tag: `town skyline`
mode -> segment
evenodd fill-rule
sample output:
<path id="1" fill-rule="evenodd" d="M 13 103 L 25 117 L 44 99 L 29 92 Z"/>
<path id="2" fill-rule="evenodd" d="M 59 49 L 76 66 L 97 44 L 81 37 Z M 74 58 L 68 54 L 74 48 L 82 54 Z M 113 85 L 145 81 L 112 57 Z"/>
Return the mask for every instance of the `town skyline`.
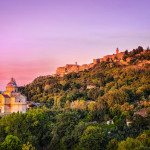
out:
<path id="1" fill-rule="evenodd" d="M 104 1 L 100 0 L 93 1 L 87 0 L 86 2 L 77 0 L 70 2 L 67 0 L 63 1 L 57 0 L 56 2 L 47 0 L 43 3 L 38 0 L 30 2 L 25 0 L 21 1 L 15 0 L 13 1 L 9 0 L 0 2 L 0 17 L 1 21 L 0 28 L 1 35 L 0 36 L 0 51 L 1 55 L 0 64 L 0 90 L 4 90 L 6 84 L 11 77 L 14 77 L 17 81 L 19 86 L 30 83 L 38 76 L 54 74 L 57 67 L 62 66 L 68 63 L 73 63 L 76 61 L 80 64 L 90 64 L 94 58 L 99 58 L 109 54 L 113 54 L 117 46 L 121 52 L 127 49 L 130 51 L 134 48 L 142 45 L 145 50 L 149 45 L 150 34 L 149 27 L 150 24 L 149 17 L 150 12 L 149 7 L 150 2 L 148 0 L 140 1 L 135 0 L 131 1 L 116 0 L 112 2 L 111 0 Z"/>

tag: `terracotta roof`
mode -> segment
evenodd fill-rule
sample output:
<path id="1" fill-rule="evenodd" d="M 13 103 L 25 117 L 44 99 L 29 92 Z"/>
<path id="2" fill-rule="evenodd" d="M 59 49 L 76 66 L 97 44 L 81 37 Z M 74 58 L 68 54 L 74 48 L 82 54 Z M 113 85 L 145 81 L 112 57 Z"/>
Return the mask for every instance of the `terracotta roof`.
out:
<path id="1" fill-rule="evenodd" d="M 14 95 L 11 97 L 18 97 L 16 96 L 20 95 L 20 92 L 19 94 Z"/>
<path id="2" fill-rule="evenodd" d="M 5 95 L 1 94 L 6 98 L 11 98 L 7 95 Z"/>
<path id="3" fill-rule="evenodd" d="M 147 117 L 147 113 L 143 112 L 134 112 L 134 115 L 138 114 L 139 115 L 144 116 L 142 117 Z"/>

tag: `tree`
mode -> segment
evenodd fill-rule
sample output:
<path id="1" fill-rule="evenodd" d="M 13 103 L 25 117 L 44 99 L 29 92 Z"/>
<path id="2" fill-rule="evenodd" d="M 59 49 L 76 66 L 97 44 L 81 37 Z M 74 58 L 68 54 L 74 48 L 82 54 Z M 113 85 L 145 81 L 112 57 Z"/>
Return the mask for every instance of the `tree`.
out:
<path id="1" fill-rule="evenodd" d="M 106 60 L 108 63 L 110 60 L 109 56 Z"/>
<path id="2" fill-rule="evenodd" d="M 65 110 L 70 109 L 70 103 L 68 99 L 65 104 L 65 109 L 67 109 Z"/>
<path id="3" fill-rule="evenodd" d="M 136 139 L 142 143 L 142 145 L 146 147 L 146 146 L 150 148 L 150 137 L 145 131 L 144 133 L 137 137 Z"/>
<path id="4" fill-rule="evenodd" d="M 35 146 L 34 148 L 28 141 L 27 144 L 23 144 L 22 149 L 23 150 L 35 150 Z"/>
<path id="5" fill-rule="evenodd" d="M 115 106 L 109 108 L 109 114 L 111 118 L 112 118 L 116 116 L 120 117 L 121 111 L 120 113 L 121 105 L 117 104 L 113 105 Z"/>
<path id="6" fill-rule="evenodd" d="M 150 47 L 148 46 L 146 50 L 149 51 L 150 51 Z"/>
<path id="7" fill-rule="evenodd" d="M 123 104 L 128 101 L 129 95 L 128 97 L 128 93 L 127 93 L 122 89 L 117 90 L 110 91 L 106 94 L 105 94 L 104 98 L 105 98 L 109 106 L 114 106 L 116 104 Z"/>
<path id="8" fill-rule="evenodd" d="M 128 55 L 128 50 L 125 50 L 125 55 Z"/>
<path id="9" fill-rule="evenodd" d="M 134 114 L 132 126 L 136 129 L 140 131 L 144 130 L 142 129 L 147 129 L 148 121 L 147 119 L 138 114 L 136 114 L 135 116 Z"/>
<path id="10" fill-rule="evenodd" d="M 100 127 L 89 126 L 84 132 L 80 139 L 79 147 L 84 150 L 104 150 L 105 148 L 105 144 L 106 140 L 105 142 L 106 139 L 105 134 L 102 132 Z"/>
<path id="11" fill-rule="evenodd" d="M 143 47 L 142 46 L 138 46 L 138 53 L 143 52 Z"/>
<path id="12" fill-rule="evenodd" d="M 59 136 L 59 137 L 63 137 L 65 135 L 71 134 L 72 130 L 74 129 L 75 125 L 77 125 L 79 121 L 79 116 L 77 112 L 75 111 L 73 112 L 67 111 L 64 112 L 56 116 L 57 120 L 56 121 L 56 125 L 54 129 L 57 133 Z"/>
<path id="13" fill-rule="evenodd" d="M 118 146 L 118 142 L 117 139 L 113 139 L 110 141 L 109 142 L 106 147 L 106 150 L 117 150 Z"/>
<path id="14" fill-rule="evenodd" d="M 123 59 L 125 62 L 128 56 L 125 54 L 124 54 L 122 59 Z"/>
<path id="15" fill-rule="evenodd" d="M 118 150 L 135 150 L 142 146 L 142 145 L 138 140 L 131 138 L 127 138 L 126 141 L 121 141 L 118 145 Z"/>
<path id="16" fill-rule="evenodd" d="M 52 132 L 53 136 L 52 141 L 51 139 L 50 147 L 52 147 L 54 149 L 63 149 L 67 147 L 68 143 L 70 143 L 72 141 L 73 141 L 70 135 L 71 135 L 71 134 L 75 127 L 75 125 L 77 125 L 79 121 L 79 116 L 77 112 L 75 111 L 73 112 L 69 111 L 65 111 L 61 113 L 56 116 L 56 122 L 55 127 L 54 127 Z M 69 146 L 69 147 L 73 145 L 70 144 Z"/>
<path id="17" fill-rule="evenodd" d="M 103 99 L 99 100 L 98 99 L 97 108 L 97 115 L 96 113 L 97 117 L 96 119 L 98 122 L 102 122 L 104 120 L 104 116 L 106 109 L 106 104 Z"/>
<path id="18" fill-rule="evenodd" d="M 82 122 L 82 121 L 77 124 L 79 125 L 76 125 L 74 131 L 73 129 L 72 135 L 74 138 L 74 142 L 76 145 L 79 141 L 82 135 L 85 130 L 90 124 L 91 123 Z"/>
<path id="19" fill-rule="evenodd" d="M 88 112 L 87 118 L 89 121 L 93 121 L 96 117 L 97 109 L 97 104 L 96 103 L 92 103 L 92 102 L 88 104 L 88 108 L 89 114 Z"/>
<path id="20" fill-rule="evenodd" d="M 126 122 L 125 121 L 127 120 L 120 118 L 115 121 L 115 126 L 116 124 L 117 129 L 123 131 L 123 127 L 124 127 Z"/>
<path id="21" fill-rule="evenodd" d="M 22 148 L 22 144 L 18 137 L 12 135 L 8 135 L 5 139 L 5 141 L 0 145 L 0 149 L 3 150 L 21 150 Z"/>
<path id="22" fill-rule="evenodd" d="M 50 142 L 51 138 L 50 134 L 51 132 L 51 122 L 49 117 L 48 116 L 47 112 L 41 109 L 32 109 L 34 110 L 29 110 L 27 113 L 23 114 L 15 113 L 8 115 L 4 117 L 0 120 L 0 135 L 2 140 L 8 135 L 12 135 L 16 136 L 20 139 L 22 143 L 25 143 L 29 141 L 33 146 L 38 147 L 42 147 Z"/>

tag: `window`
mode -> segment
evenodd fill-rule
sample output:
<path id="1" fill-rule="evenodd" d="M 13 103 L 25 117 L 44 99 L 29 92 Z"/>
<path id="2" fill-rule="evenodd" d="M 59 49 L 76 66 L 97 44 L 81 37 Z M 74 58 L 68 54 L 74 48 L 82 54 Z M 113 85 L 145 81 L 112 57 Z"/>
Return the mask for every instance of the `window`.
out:
<path id="1" fill-rule="evenodd" d="M 20 100 L 16 99 L 15 98 L 15 102 L 18 102 Z"/>
<path id="2" fill-rule="evenodd" d="M 20 104 L 21 100 L 19 99 L 15 99 L 15 102 L 19 102 Z"/>

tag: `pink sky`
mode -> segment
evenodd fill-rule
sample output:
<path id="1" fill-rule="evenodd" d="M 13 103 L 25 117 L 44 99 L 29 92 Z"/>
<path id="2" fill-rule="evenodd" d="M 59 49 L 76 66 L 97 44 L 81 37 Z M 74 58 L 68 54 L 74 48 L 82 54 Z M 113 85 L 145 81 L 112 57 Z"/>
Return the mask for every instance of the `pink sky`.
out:
<path id="1" fill-rule="evenodd" d="M 22 85 L 30 83 L 37 77 L 43 75 L 47 75 L 55 73 L 57 67 L 63 66 L 67 63 L 73 63 L 76 61 L 80 64 L 91 63 L 93 59 L 101 57 L 107 54 L 113 54 L 117 46 L 122 51 L 127 49 L 130 50 L 139 46 L 143 46 L 145 49 L 150 43 L 150 18 L 149 20 L 150 12 L 149 6 L 150 2 L 149 0 L 108 0 L 57 0 L 43 0 L 45 1 L 37 0 L 2 0 L 0 3 L 0 57 L 0 90 L 4 90 L 5 85 L 7 84 L 12 76 L 17 80 L 18 85 Z"/>

